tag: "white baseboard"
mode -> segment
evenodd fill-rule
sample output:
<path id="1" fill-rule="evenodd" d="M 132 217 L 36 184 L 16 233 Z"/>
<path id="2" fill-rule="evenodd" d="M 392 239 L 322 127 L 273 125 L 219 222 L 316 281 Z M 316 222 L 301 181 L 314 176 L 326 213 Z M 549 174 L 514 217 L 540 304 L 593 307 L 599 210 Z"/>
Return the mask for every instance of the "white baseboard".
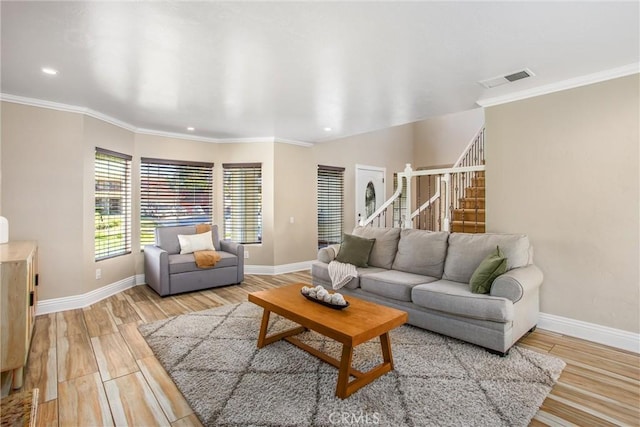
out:
<path id="1" fill-rule="evenodd" d="M 144 274 L 139 274 L 121 280 L 89 292 L 84 294 L 66 297 L 56 298 L 38 301 L 36 309 L 36 315 L 41 315 L 63 311 L 83 308 L 96 303 L 117 293 L 135 286 L 146 284 Z M 282 274 L 310 269 L 312 261 L 307 261 L 276 266 L 262 266 L 258 265 L 252 266 L 245 266 L 245 274 L 273 275 Z"/>
<path id="2" fill-rule="evenodd" d="M 43 300 L 38 301 L 36 309 L 36 315 L 39 315 L 81 308 L 86 307 L 117 293 L 130 288 L 144 283 L 144 275 L 136 275 L 121 280 L 81 295 Z"/>
<path id="3" fill-rule="evenodd" d="M 640 353 L 640 334 L 630 332 L 599 325 L 554 315 L 544 313 L 540 313 L 539 318 L 538 327 L 542 329 L 614 347 L 637 353 Z"/>
<path id="4" fill-rule="evenodd" d="M 274 266 L 250 265 L 245 265 L 244 272 L 245 270 L 245 274 L 268 275 L 274 275 L 283 274 L 305 270 L 309 270 L 313 261 L 305 261 L 303 262 L 293 263 Z"/>

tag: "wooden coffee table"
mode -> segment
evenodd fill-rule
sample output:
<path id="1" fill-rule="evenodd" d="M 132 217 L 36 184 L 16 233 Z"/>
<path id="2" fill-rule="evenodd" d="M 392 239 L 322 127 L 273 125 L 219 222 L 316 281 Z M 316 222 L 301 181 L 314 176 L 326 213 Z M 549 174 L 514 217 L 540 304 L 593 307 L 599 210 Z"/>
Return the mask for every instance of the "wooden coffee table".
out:
<path id="1" fill-rule="evenodd" d="M 408 317 L 406 312 L 376 304 L 353 297 L 345 296 L 350 305 L 346 309 L 336 310 L 308 300 L 299 293 L 304 283 L 298 283 L 287 286 L 250 293 L 247 300 L 264 308 L 257 346 L 261 348 L 279 340 L 284 339 L 291 343 L 339 369 L 336 391 L 336 396 L 343 399 L 377 378 L 393 369 L 393 361 L 389 335 L 389 331 L 405 323 Z M 353 347 L 380 336 L 383 362 L 366 373 L 352 368 Z M 307 330 L 312 330 L 343 344 L 341 359 L 336 359 L 302 342 L 293 336 Z M 302 326 L 266 337 L 266 335 L 271 311 Z M 349 381 L 350 376 L 356 377 L 353 381 Z"/>

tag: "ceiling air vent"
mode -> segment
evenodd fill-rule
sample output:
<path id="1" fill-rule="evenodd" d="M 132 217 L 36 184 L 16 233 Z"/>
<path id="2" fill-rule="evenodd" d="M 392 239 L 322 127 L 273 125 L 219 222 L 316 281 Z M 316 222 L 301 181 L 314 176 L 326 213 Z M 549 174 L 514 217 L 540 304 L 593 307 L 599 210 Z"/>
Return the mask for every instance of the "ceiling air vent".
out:
<path id="1" fill-rule="evenodd" d="M 495 87 L 533 76 L 536 76 L 532 71 L 528 69 L 523 70 L 519 71 L 508 74 L 508 75 L 496 77 L 477 82 L 487 88 L 491 88 Z"/>

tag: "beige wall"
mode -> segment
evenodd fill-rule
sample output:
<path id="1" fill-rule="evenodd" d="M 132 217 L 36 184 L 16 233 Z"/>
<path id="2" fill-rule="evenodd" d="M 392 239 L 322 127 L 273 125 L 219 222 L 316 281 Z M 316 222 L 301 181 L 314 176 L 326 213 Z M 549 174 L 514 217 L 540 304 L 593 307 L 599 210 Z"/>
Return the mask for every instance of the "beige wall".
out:
<path id="1" fill-rule="evenodd" d="M 639 119 L 639 74 L 627 77 L 490 108 L 486 112 L 487 190 L 487 229 L 492 232 L 523 232 L 529 235 L 535 248 L 535 260 L 544 272 L 545 278 L 541 292 L 541 312 L 636 333 L 640 332 L 639 223 Z"/>
<path id="2" fill-rule="evenodd" d="M 274 207 L 274 144 L 217 144 L 139 134 L 84 115 L 12 103 L 2 102 L 2 169 L 3 177 L 0 197 L 3 209 L 2 214 L 10 220 L 10 239 L 15 240 L 37 240 L 40 248 L 41 287 L 39 296 L 41 300 L 79 295 L 143 273 L 142 254 L 140 250 L 138 213 L 139 209 L 139 157 L 147 157 L 214 162 L 214 223 L 222 225 L 222 162 L 261 162 L 263 166 L 263 196 L 265 228 L 262 245 L 253 245 L 246 247 L 250 254 L 249 264 L 272 266 L 274 261 L 274 240 L 273 235 Z M 94 262 L 94 154 L 95 146 L 132 155 L 132 254 Z M 94 278 L 98 267 L 102 272 L 101 280 Z"/>
<path id="3" fill-rule="evenodd" d="M 40 299 L 86 293 L 92 284 L 85 281 L 83 265 L 85 258 L 82 242 L 84 206 L 83 202 L 84 184 L 83 156 L 84 119 L 82 115 L 3 102 L 2 115 L 2 170 L 3 176 L 1 193 L 3 214 L 9 221 L 9 236 L 11 240 L 37 240 L 39 245 Z"/>
<path id="4" fill-rule="evenodd" d="M 275 194 L 273 206 L 275 211 L 273 231 L 274 253 L 274 266 L 282 265 L 315 259 L 317 255 L 317 203 L 316 199 L 317 177 L 317 169 L 312 156 L 311 148 L 279 143 L 275 146 L 274 184 Z"/>
<path id="5" fill-rule="evenodd" d="M 453 165 L 469 143 L 477 134 L 484 124 L 484 111 L 481 107 L 471 110 L 430 118 L 414 123 L 414 140 L 413 165 L 414 169 L 420 167 L 449 166 Z"/>
<path id="6" fill-rule="evenodd" d="M 356 164 L 386 168 L 386 193 L 389 198 L 393 193 L 393 173 L 404 170 L 406 163 L 412 163 L 413 147 L 413 124 L 408 124 L 317 144 L 313 146 L 315 164 L 341 167 L 345 167 L 344 183 L 345 207 L 345 225 L 343 229 L 347 232 L 352 231 L 356 223 L 355 204 L 355 168 Z"/>

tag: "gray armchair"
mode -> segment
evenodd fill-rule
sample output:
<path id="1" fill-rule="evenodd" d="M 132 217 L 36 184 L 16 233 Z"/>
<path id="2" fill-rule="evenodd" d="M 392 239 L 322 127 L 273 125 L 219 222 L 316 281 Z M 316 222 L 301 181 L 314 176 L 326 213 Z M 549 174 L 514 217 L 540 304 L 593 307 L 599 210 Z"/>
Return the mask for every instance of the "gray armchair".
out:
<path id="1" fill-rule="evenodd" d="M 155 230 L 155 245 L 145 245 L 144 250 L 144 266 L 146 283 L 160 295 L 165 296 L 184 292 L 195 291 L 209 288 L 241 283 L 244 278 L 244 245 L 225 240 L 219 240 L 217 225 L 213 225 L 211 230 L 214 247 L 222 257 L 213 268 L 200 268 L 196 266 L 193 254 L 180 254 L 180 247 L 178 235 L 196 234 L 196 226 L 182 226 L 160 227 Z"/>

